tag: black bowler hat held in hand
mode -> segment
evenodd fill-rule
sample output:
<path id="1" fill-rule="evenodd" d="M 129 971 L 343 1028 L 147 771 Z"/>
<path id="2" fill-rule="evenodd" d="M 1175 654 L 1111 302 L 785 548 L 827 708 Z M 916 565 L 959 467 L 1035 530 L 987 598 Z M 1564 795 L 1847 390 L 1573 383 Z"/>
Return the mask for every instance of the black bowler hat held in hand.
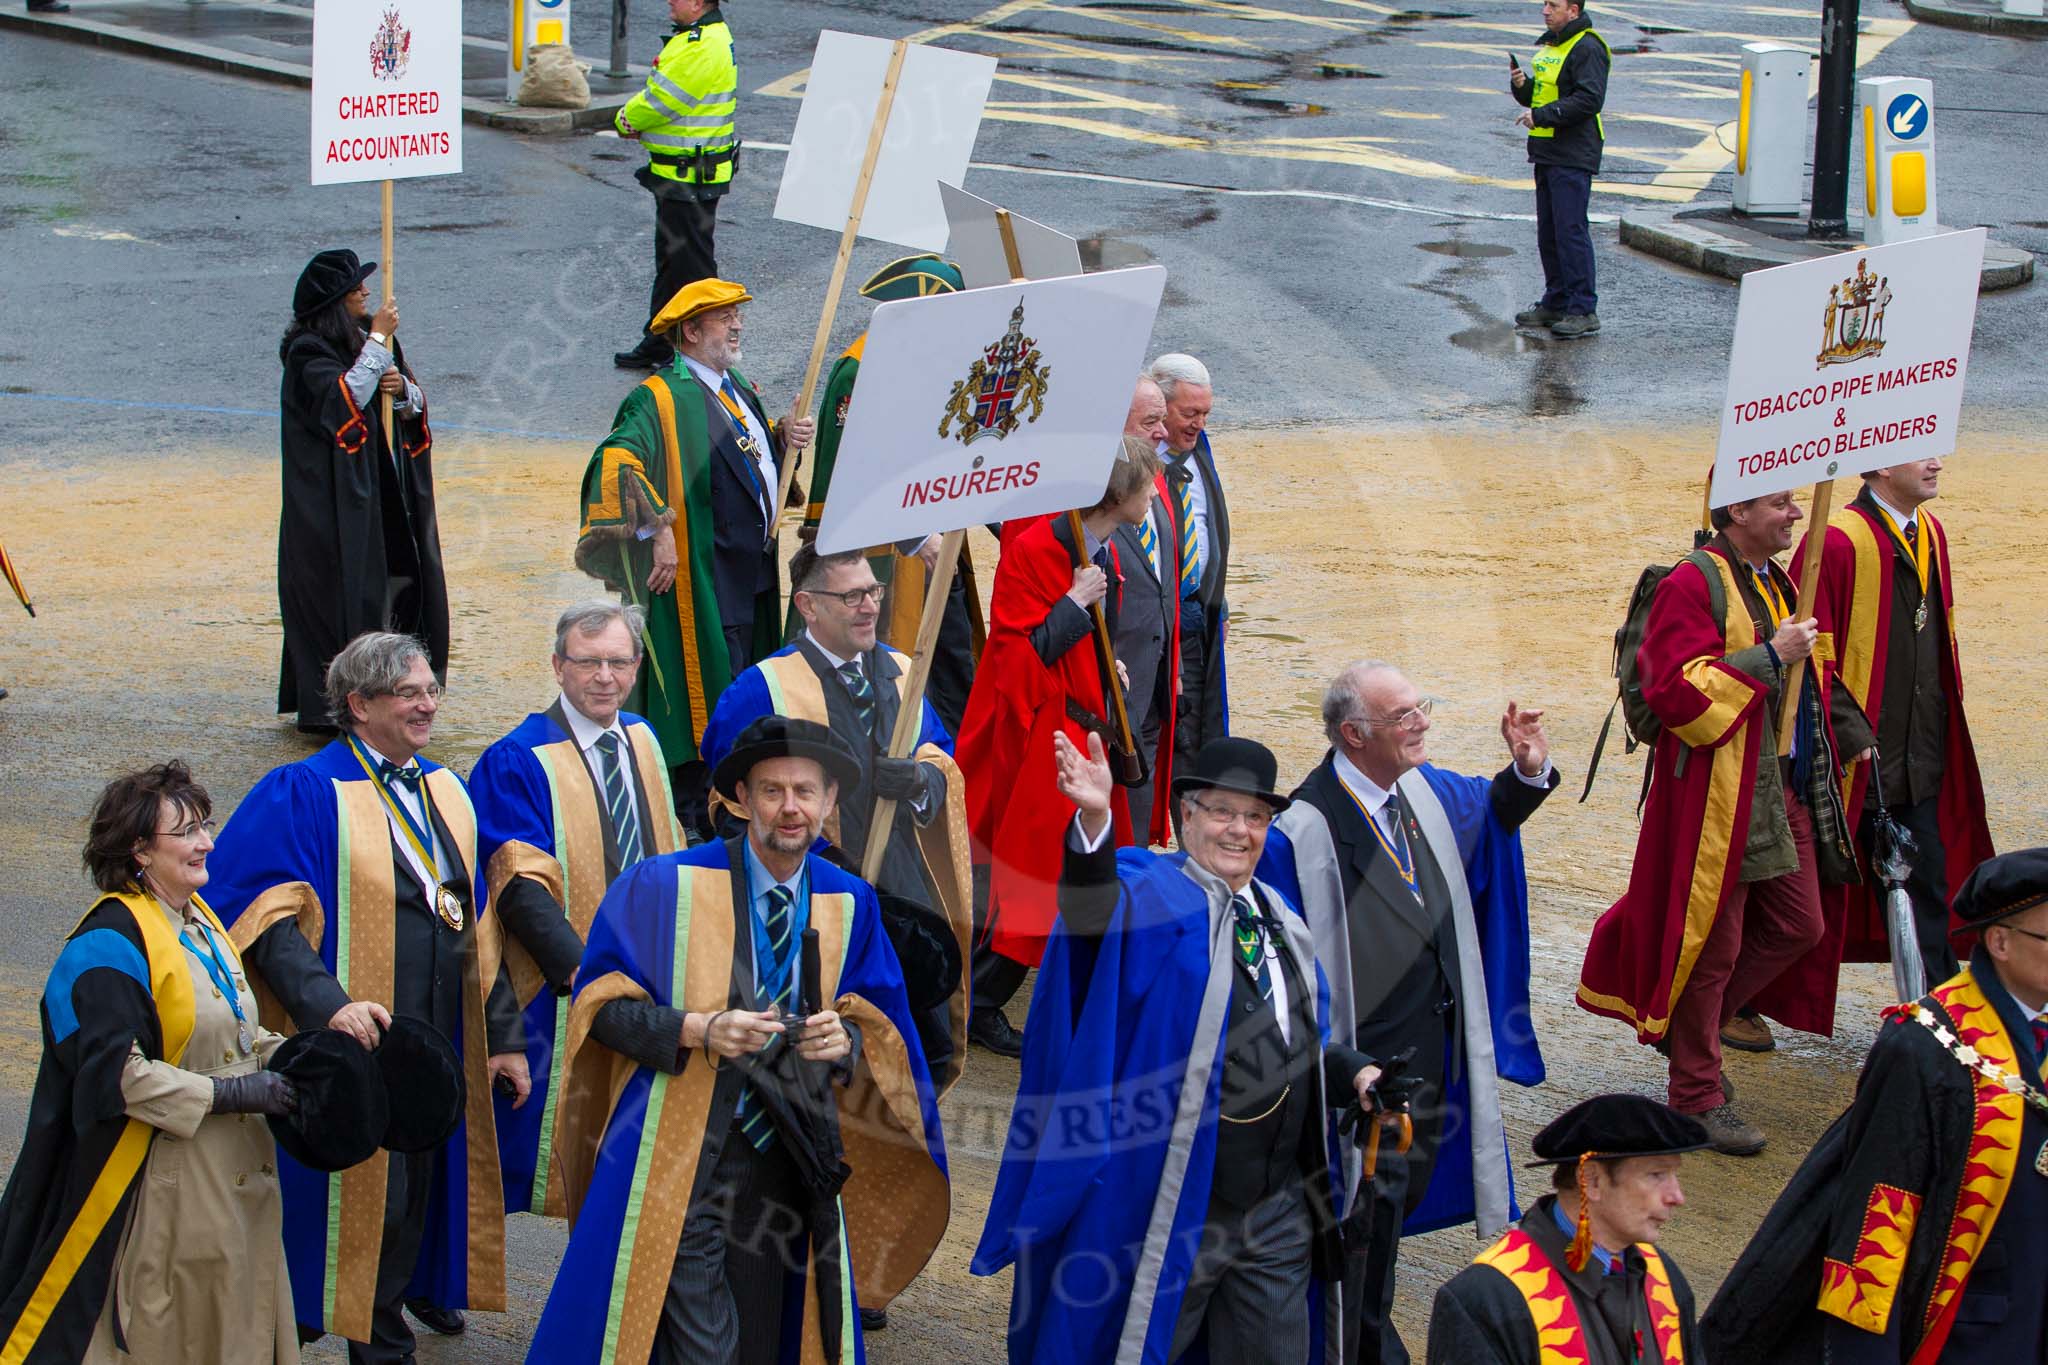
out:
<path id="1" fill-rule="evenodd" d="M 432 1150 L 448 1140 L 461 1122 L 467 1090 L 459 1056 L 449 1040 L 430 1024 L 410 1016 L 394 1015 L 374 1055 L 388 1098 L 388 1119 L 380 1145 L 393 1152 L 410 1153 Z"/>
<path id="2" fill-rule="evenodd" d="M 351 249 L 329 249 L 316 254 L 302 271 L 295 288 L 293 304 L 294 317 L 303 319 L 344 298 L 377 269 L 377 262 L 363 263 Z"/>
<path id="3" fill-rule="evenodd" d="M 324 1028 L 296 1033 L 274 1051 L 266 1068 L 287 1078 L 297 1091 L 298 1103 L 292 1114 L 267 1118 L 278 1146 L 300 1164 L 319 1171 L 342 1171 L 376 1155 L 390 1120 L 386 1087 L 372 1054 L 353 1037 L 336 1029 Z"/>

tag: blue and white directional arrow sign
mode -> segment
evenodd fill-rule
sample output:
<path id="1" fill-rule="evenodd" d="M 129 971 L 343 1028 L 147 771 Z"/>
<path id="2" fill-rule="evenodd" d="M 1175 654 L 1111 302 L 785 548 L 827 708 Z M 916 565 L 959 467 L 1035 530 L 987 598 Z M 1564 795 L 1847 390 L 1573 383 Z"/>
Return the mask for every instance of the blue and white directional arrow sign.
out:
<path id="1" fill-rule="evenodd" d="M 1920 136 L 1929 127 L 1930 107 L 1920 95 L 1903 92 L 1891 101 L 1886 110 L 1886 125 L 1892 136 L 1902 141 L 1912 140 Z"/>

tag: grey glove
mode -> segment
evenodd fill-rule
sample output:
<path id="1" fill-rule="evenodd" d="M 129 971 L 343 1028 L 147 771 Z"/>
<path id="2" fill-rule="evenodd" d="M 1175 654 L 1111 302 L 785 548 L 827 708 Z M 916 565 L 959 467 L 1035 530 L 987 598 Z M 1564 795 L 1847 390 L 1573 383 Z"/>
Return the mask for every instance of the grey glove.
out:
<path id="1" fill-rule="evenodd" d="M 214 1078 L 214 1095 L 211 1112 L 218 1114 L 249 1113 L 278 1116 L 288 1115 L 296 1109 L 298 1100 L 295 1088 L 287 1078 L 275 1072 L 258 1071 L 242 1075 Z"/>
<path id="2" fill-rule="evenodd" d="M 923 766 L 919 761 L 909 758 L 878 757 L 874 762 L 874 786 L 876 794 L 883 799 L 900 802 L 917 800 L 926 793 L 926 777 Z"/>

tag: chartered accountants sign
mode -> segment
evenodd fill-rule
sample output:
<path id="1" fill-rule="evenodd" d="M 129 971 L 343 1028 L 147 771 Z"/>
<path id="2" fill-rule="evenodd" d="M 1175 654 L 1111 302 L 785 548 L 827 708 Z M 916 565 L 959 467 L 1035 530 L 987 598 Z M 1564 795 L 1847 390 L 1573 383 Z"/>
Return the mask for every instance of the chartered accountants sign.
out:
<path id="1" fill-rule="evenodd" d="M 1886 466 L 1953 453 L 1987 233 L 1972 229 L 1855 251 L 1748 274 L 1742 280 L 1711 498 L 1716 506 Z"/>
<path id="2" fill-rule="evenodd" d="M 318 184 L 406 178 L 461 171 L 462 38 L 460 25 L 461 7 L 450 0 L 315 0 L 311 112 L 311 181 Z"/>

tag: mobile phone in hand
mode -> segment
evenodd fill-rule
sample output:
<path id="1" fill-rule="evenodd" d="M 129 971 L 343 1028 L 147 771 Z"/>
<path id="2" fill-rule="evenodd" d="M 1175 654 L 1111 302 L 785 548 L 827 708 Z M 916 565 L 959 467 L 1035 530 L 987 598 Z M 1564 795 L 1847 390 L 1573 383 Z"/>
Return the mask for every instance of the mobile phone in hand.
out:
<path id="1" fill-rule="evenodd" d="M 1510 51 L 1507 55 L 1511 70 L 1520 70 L 1518 61 L 1516 55 Z"/>

